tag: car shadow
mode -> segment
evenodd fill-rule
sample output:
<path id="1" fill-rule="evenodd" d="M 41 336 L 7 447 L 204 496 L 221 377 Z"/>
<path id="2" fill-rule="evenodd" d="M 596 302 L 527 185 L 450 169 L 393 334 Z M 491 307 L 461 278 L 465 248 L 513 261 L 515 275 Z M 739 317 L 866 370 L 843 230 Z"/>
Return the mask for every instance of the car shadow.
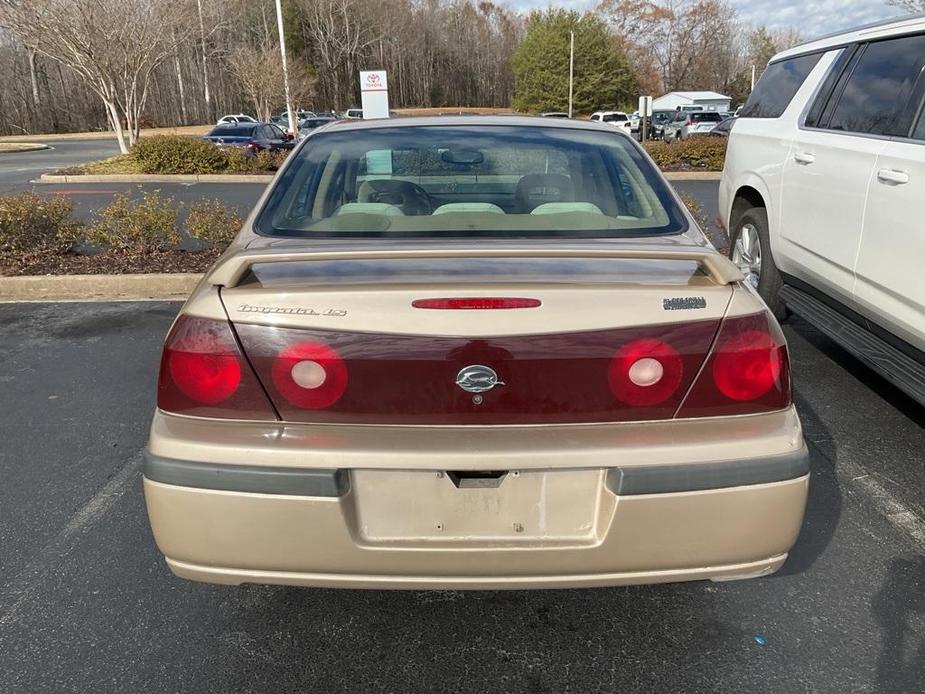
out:
<path id="1" fill-rule="evenodd" d="M 824 355 L 894 408 L 921 426 L 925 426 L 925 407 L 884 378 L 814 326 L 800 316 L 792 315 L 787 318 L 786 324 Z"/>
<path id="2" fill-rule="evenodd" d="M 825 425 L 798 390 L 794 392 L 794 400 L 802 423 L 804 436 L 810 452 L 810 480 L 807 507 L 803 525 L 797 541 L 782 569 L 769 578 L 805 573 L 823 553 L 831 542 L 841 514 L 842 494 L 836 474 L 837 455 L 836 444 Z"/>
<path id="3" fill-rule="evenodd" d="M 896 557 L 891 561 L 886 580 L 873 600 L 872 611 L 882 631 L 882 649 L 877 662 L 877 691 L 888 692 L 907 692 L 920 691 L 925 685 L 925 631 L 915 627 L 913 621 L 921 621 L 925 615 L 925 555 Z"/>

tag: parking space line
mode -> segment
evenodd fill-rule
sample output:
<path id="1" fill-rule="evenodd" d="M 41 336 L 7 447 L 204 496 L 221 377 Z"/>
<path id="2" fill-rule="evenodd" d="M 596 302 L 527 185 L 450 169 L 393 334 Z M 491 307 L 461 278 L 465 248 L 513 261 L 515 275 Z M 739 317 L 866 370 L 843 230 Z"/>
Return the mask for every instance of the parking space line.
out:
<path id="1" fill-rule="evenodd" d="M 873 502 L 879 512 L 896 528 L 911 538 L 921 551 L 925 552 L 925 521 L 892 494 L 876 480 L 874 476 L 860 465 L 849 462 L 839 461 L 838 468 L 844 481 L 859 489 Z"/>
<path id="2" fill-rule="evenodd" d="M 83 532 L 103 517 L 125 492 L 140 470 L 142 461 L 142 451 L 137 451 L 97 493 L 74 514 L 62 530 L 36 554 L 34 558 L 11 580 L 4 586 L 0 601 L 0 626 L 6 626 L 16 621 L 21 608 L 42 586 L 42 579 L 66 558 L 74 548 Z M 12 602 L 7 609 L 1 606 L 11 598 Z"/>

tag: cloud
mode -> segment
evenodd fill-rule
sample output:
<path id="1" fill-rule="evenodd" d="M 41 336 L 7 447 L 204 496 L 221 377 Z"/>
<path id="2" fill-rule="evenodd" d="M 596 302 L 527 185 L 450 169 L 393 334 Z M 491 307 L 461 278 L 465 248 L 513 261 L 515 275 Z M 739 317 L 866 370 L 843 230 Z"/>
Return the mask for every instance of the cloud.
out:
<path id="1" fill-rule="evenodd" d="M 773 4 L 765 0 L 726 0 L 735 8 L 740 19 L 752 25 L 763 25 L 770 29 L 782 29 L 797 28 L 806 40 L 817 36 L 849 29 L 856 26 L 885 19 L 903 14 L 902 10 L 887 4 L 886 0 L 773 0 Z M 515 9 L 524 10 L 553 6 L 581 10 L 592 10 L 599 3 L 594 0 L 561 0 L 554 2 L 547 0 L 508 0 L 508 4 Z"/>
<path id="2" fill-rule="evenodd" d="M 754 25 L 764 25 L 771 29 L 797 28 L 805 39 L 849 29 L 856 26 L 878 21 L 903 14 L 902 10 L 887 4 L 885 0 L 777 0 L 772 8 L 764 0 L 729 0 L 736 9 L 740 19 Z"/>

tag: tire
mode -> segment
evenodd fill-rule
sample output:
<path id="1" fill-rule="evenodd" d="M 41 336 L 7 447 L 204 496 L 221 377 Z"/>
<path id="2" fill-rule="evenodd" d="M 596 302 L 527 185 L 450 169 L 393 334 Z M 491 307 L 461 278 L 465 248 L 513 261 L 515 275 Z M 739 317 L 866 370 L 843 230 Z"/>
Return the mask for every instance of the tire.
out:
<path id="1" fill-rule="evenodd" d="M 731 228 L 729 257 L 746 275 L 746 281 L 757 289 L 758 293 L 778 320 L 783 320 L 788 316 L 788 311 L 779 294 L 784 282 L 772 256 L 769 235 L 769 227 L 766 209 L 762 207 L 746 208 L 737 218 Z"/>

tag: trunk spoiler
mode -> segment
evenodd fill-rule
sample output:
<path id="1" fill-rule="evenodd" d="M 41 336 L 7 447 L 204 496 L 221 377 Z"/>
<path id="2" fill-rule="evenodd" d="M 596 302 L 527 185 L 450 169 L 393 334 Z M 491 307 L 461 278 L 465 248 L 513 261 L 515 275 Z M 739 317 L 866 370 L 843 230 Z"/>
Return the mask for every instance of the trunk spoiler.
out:
<path id="1" fill-rule="evenodd" d="M 281 250 L 243 251 L 222 260 L 206 275 L 206 282 L 212 286 L 237 287 L 253 265 L 271 263 L 374 259 L 417 258 L 608 258 L 632 259 L 695 261 L 713 281 L 721 285 L 733 284 L 744 279 L 743 273 L 729 260 L 712 249 L 697 247 L 661 248 L 628 245 L 609 249 L 557 249 L 553 248 L 461 249 L 436 248 L 432 249 L 382 249 L 360 250 L 304 251 Z"/>

